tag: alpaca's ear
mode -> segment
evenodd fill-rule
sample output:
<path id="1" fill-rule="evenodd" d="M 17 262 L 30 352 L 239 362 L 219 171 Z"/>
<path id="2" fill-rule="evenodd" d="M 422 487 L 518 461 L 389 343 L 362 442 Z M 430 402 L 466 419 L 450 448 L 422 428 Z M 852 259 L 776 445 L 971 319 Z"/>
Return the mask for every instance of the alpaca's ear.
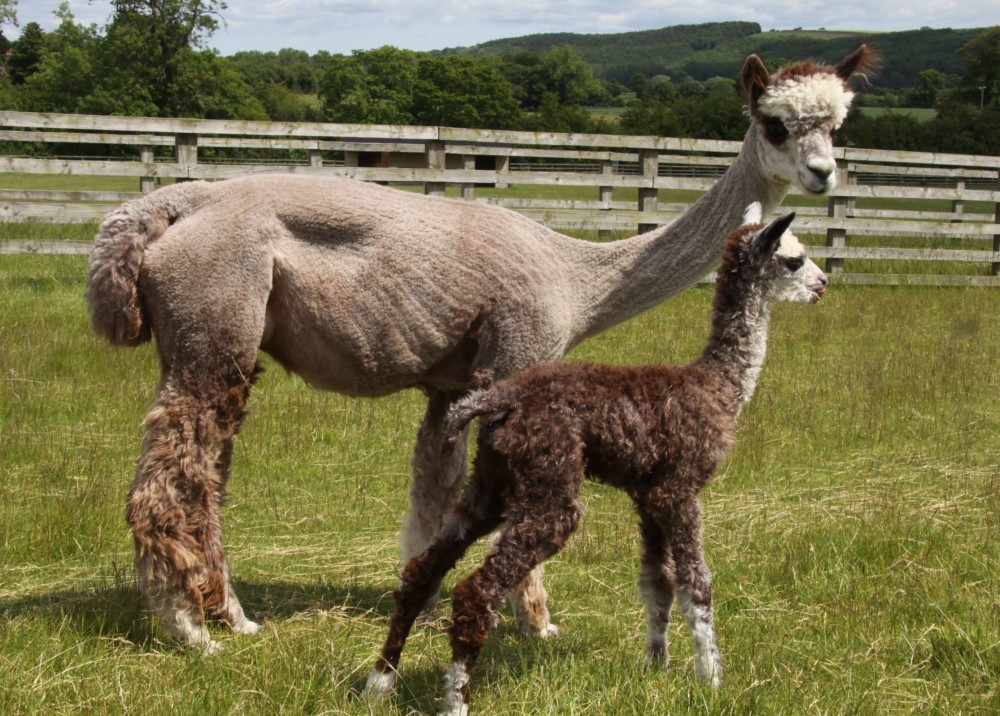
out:
<path id="1" fill-rule="evenodd" d="M 795 217 L 795 213 L 791 212 L 773 221 L 754 236 L 751 245 L 751 255 L 755 263 L 768 260 L 780 244 L 780 239 L 788 229 Z"/>
<path id="2" fill-rule="evenodd" d="M 854 74 L 873 68 L 877 63 L 877 54 L 865 44 L 861 44 L 859 47 L 839 61 L 834 67 L 838 77 L 846 83 L 849 81 Z"/>
<path id="3" fill-rule="evenodd" d="M 748 106 L 752 113 L 756 111 L 760 99 L 767 90 L 769 79 L 769 74 L 761 58 L 755 54 L 751 54 L 745 61 L 740 75 L 741 85 L 747 97 Z"/>

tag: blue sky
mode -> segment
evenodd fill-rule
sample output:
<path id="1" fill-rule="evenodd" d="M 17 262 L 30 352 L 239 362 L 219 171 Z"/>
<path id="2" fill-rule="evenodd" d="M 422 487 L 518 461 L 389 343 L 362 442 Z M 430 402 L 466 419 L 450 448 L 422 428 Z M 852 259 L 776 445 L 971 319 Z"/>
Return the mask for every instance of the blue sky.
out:
<path id="1" fill-rule="evenodd" d="M 227 23 L 208 42 L 225 56 L 241 50 L 276 50 L 289 47 L 313 53 L 319 50 L 342 53 L 388 45 L 420 51 L 477 44 L 488 40 L 544 32 L 608 33 L 659 28 L 670 25 L 735 20 L 759 21 L 763 29 L 815 28 L 861 30 L 906 30 L 927 26 L 937 28 L 984 27 L 1000 23 L 1000 4 L 995 0 L 843 0 L 836 2 L 813 0 L 747 0 L 735 5 L 729 0 L 646 0 L 612 3 L 602 0 L 436 0 L 227 0 L 228 9 L 222 14 Z M 21 26 L 33 20 L 49 31 L 57 25 L 53 14 L 60 0 L 18 0 L 18 16 Z M 108 0 L 71 0 L 69 5 L 78 22 L 104 24 L 112 12 Z M 18 33 L 8 28 L 5 34 L 13 39 Z"/>

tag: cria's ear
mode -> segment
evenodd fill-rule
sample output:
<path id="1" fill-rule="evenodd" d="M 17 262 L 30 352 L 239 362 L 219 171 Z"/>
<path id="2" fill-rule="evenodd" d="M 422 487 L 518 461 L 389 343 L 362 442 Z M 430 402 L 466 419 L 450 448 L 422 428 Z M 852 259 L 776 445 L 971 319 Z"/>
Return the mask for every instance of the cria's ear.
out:
<path id="1" fill-rule="evenodd" d="M 760 99 L 767 90 L 769 79 L 769 74 L 761 58 L 752 53 L 745 61 L 740 75 L 741 85 L 747 97 L 748 106 L 752 113 L 756 112 Z"/>
<path id="2" fill-rule="evenodd" d="M 788 229 L 795 217 L 796 213 L 792 212 L 775 220 L 755 235 L 751 243 L 750 254 L 755 264 L 769 259 L 779 245 L 781 237 Z"/>
<path id="3" fill-rule="evenodd" d="M 850 53 L 842 59 L 834 66 L 837 76 L 846 83 L 850 80 L 853 75 L 871 68 L 877 64 L 877 54 L 865 44 L 861 44 L 857 49 Z"/>
<path id="4" fill-rule="evenodd" d="M 743 214 L 742 223 L 743 226 L 762 223 L 762 205 L 758 202 L 753 202 L 747 206 Z"/>

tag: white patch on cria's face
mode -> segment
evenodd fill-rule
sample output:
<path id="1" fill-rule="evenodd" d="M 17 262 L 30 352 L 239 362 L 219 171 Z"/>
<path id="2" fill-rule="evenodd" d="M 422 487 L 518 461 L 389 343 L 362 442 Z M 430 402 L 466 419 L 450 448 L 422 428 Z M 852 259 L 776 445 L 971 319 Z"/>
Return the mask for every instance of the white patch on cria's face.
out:
<path id="1" fill-rule="evenodd" d="M 813 261 L 808 258 L 804 247 L 795 235 L 787 230 L 781 237 L 779 246 L 773 258 L 776 274 L 771 285 L 770 294 L 773 300 L 797 303 L 816 303 L 826 291 L 827 276 Z"/>
<path id="2" fill-rule="evenodd" d="M 793 76 L 779 80 L 774 86 L 768 88 L 758 104 L 759 111 L 765 115 L 780 119 L 791 134 L 797 135 L 824 124 L 832 129 L 839 128 L 847 117 L 854 95 L 835 74 L 824 73 Z"/>

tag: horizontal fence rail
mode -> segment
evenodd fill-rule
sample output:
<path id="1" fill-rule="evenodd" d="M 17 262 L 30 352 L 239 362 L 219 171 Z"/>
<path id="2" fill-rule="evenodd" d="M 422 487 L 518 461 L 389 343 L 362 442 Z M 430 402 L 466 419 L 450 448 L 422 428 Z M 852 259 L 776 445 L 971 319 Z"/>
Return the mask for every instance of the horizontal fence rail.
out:
<path id="1" fill-rule="evenodd" d="M 558 230 L 596 232 L 605 240 L 672 222 L 719 178 L 739 150 L 740 142 L 635 136 L 504 131 L 433 127 L 111 117 L 0 111 L 0 174 L 16 178 L 0 187 L 0 223 L 95 223 L 114 206 L 171 181 L 216 180 L 261 173 L 344 176 L 369 181 L 422 187 L 425 193 L 494 203 L 513 209 Z M 1000 286 L 1000 161 L 999 157 L 837 148 L 839 186 L 826 198 L 792 196 L 785 202 L 798 212 L 796 230 L 838 282 Z M 17 188 L 18 175 L 70 175 L 136 178 L 135 191 L 70 191 Z M 88 244 L 54 241 L 0 241 L 0 253 L 86 253 Z"/>

